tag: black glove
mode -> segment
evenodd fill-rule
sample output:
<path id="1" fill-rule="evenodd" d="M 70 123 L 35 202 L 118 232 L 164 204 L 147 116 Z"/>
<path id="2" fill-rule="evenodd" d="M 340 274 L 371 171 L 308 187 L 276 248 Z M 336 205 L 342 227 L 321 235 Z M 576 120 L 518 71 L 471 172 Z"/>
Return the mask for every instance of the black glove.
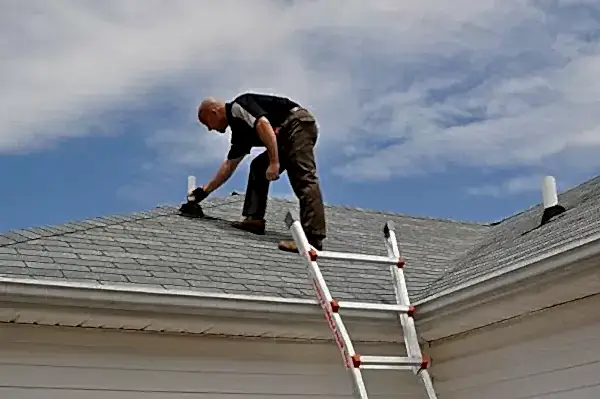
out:
<path id="1" fill-rule="evenodd" d="M 200 218 L 204 217 L 204 213 L 202 208 L 198 203 L 194 203 L 194 202 L 189 201 L 186 203 L 182 204 L 179 210 L 180 214 L 184 216 L 196 218 Z"/>
<path id="2" fill-rule="evenodd" d="M 198 204 L 206 198 L 207 198 L 208 194 L 202 187 L 198 187 L 192 191 L 193 192 L 188 195 L 188 201 L 191 202 Z"/>

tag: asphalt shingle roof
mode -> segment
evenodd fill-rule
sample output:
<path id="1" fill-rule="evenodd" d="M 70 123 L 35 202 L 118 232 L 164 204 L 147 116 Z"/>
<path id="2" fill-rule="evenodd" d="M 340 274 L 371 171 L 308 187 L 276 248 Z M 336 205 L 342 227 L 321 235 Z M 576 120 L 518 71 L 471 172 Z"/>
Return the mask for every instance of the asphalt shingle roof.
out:
<path id="1" fill-rule="evenodd" d="M 566 212 L 554 217 L 550 222 L 540 226 L 544 209 L 541 203 L 521 213 L 515 215 L 490 228 L 482 240 L 473 247 L 464 257 L 454 260 L 454 267 L 440 276 L 418 295 L 422 297 L 497 271 L 502 268 L 540 256 L 547 252 L 599 233 L 600 233 L 600 176 L 558 195 L 559 203 L 566 208 Z"/>
<path id="2" fill-rule="evenodd" d="M 96 281 L 102 283 L 137 284 L 190 289 L 202 291 L 304 298 L 315 298 L 308 280 L 306 266 L 298 255 L 280 251 L 276 246 L 280 239 L 290 237 L 284 223 L 287 209 L 298 209 L 294 202 L 274 198 L 269 201 L 267 235 L 259 236 L 233 229 L 228 222 L 240 219 L 243 196 L 231 196 L 204 202 L 205 213 L 214 219 L 186 219 L 176 214 L 177 206 L 156 208 L 147 212 L 97 218 L 54 226 L 48 226 L 8 232 L 0 236 L 0 276 L 24 278 Z M 342 207 L 328 206 L 326 210 L 329 234 L 325 249 L 386 255 L 382 231 L 385 221 L 394 220 L 401 251 L 408 263 L 406 274 L 411 293 L 415 295 L 447 270 L 450 260 L 465 254 L 490 227 L 481 225 L 412 217 Z M 320 265 L 333 293 L 341 299 L 393 302 L 394 298 L 388 269 L 384 266 L 321 261 Z"/>
<path id="3" fill-rule="evenodd" d="M 279 251 L 276 245 L 281 238 L 290 238 L 283 220 L 288 209 L 298 209 L 295 202 L 271 198 L 267 214 L 268 232 L 263 237 L 233 229 L 228 222 L 240 219 L 243 195 L 207 200 L 203 206 L 209 218 L 192 220 L 177 215 L 177 206 L 159 207 L 145 212 L 101 217 L 53 226 L 43 226 L 0 234 L 0 277 L 7 277 L 77 281 L 92 281 L 108 284 L 148 285 L 210 292 L 314 299 L 305 265 L 298 255 Z M 327 206 L 328 238 L 325 243 L 328 250 L 385 255 L 382 233 L 383 225 L 389 220 L 394 221 L 401 254 L 407 259 L 406 278 L 413 301 L 444 289 L 530 258 L 600 231 L 600 176 L 560 195 L 559 201 L 568 210 L 539 229 L 543 207 L 539 205 L 494 225 L 487 225 L 423 218 L 336 206 Z M 344 262 L 319 261 L 334 296 L 343 299 L 394 303 L 389 270 L 383 266 Z"/>

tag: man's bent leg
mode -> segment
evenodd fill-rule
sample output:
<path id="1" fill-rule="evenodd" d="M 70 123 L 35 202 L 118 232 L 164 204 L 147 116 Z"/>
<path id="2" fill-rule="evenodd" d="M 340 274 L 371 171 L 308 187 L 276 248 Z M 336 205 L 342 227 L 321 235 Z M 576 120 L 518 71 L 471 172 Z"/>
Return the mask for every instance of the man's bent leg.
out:
<path id="1" fill-rule="evenodd" d="M 267 151 L 265 151 L 253 159 L 250 165 L 244 204 L 242 215 L 248 218 L 257 220 L 261 220 L 265 217 L 270 182 L 266 179 L 266 171 L 269 165 L 269 160 Z"/>
<path id="2" fill-rule="evenodd" d="M 317 175 L 317 171 L 314 153 L 314 146 L 319 132 L 315 121 L 302 121 L 294 120 L 290 129 L 289 143 L 285 148 L 286 165 L 291 185 L 300 203 L 300 217 L 303 228 L 311 245 L 320 250 L 323 240 L 326 236 L 326 226 L 325 213 L 321 190 Z M 281 242 L 280 249 L 297 251 L 294 245 L 290 242 Z"/>
<path id="3" fill-rule="evenodd" d="M 269 186 L 270 182 L 266 178 L 266 173 L 269 163 L 268 153 L 266 151 L 254 158 L 250 165 L 250 167 L 242 215 L 246 217 L 244 221 L 232 223 L 234 227 L 257 234 L 264 234 L 265 226 L 264 216 L 265 216 L 268 197 Z"/>

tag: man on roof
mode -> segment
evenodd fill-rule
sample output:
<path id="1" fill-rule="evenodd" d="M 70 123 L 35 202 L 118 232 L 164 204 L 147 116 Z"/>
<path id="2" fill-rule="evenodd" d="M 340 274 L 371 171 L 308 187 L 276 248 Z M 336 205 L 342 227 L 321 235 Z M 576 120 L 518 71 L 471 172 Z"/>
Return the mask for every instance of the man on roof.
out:
<path id="1" fill-rule="evenodd" d="M 265 151 L 253 159 L 251 163 L 242 215 L 244 219 L 232 224 L 236 228 L 257 234 L 265 234 L 265 218 L 270 182 L 277 180 L 280 174 L 286 171 L 292 188 L 300 203 L 300 220 L 310 244 L 320 250 L 326 235 L 326 226 L 323 200 L 317 173 L 314 150 L 318 134 L 318 127 L 315 119 L 309 111 L 290 99 L 278 96 L 252 93 L 244 93 L 229 103 L 210 97 L 202 101 L 198 108 L 198 120 L 210 130 L 225 133 L 228 126 L 231 131 L 231 142 L 229 152 L 214 177 L 206 184 L 194 190 L 191 196 L 194 202 L 199 203 L 228 180 L 246 155 L 250 153 L 252 147 L 265 147 Z M 284 240 L 279 243 L 279 248 L 285 251 L 298 252 L 294 240 Z"/>

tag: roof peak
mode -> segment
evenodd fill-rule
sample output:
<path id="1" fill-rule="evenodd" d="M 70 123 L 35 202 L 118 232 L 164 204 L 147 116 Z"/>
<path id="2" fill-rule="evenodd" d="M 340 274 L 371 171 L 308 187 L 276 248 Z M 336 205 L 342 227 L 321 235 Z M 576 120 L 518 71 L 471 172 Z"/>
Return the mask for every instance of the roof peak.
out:
<path id="1" fill-rule="evenodd" d="M 399 217 L 416 220 L 437 222 L 441 222 L 457 224 L 479 226 L 487 226 L 486 223 L 465 220 L 461 220 L 449 218 L 435 217 L 405 213 L 396 211 L 387 211 L 382 209 L 368 208 L 361 207 L 329 202 L 325 201 L 325 207 L 327 208 L 361 212 L 369 214 L 374 214 L 395 217 Z M 286 202 L 291 204 L 295 204 L 298 202 L 285 197 L 280 197 L 275 195 L 269 197 L 269 201 L 277 201 Z M 244 194 L 235 193 L 234 195 L 238 195 L 243 198 Z"/>
<path id="2" fill-rule="evenodd" d="M 9 237 L 17 234 L 28 237 L 36 234 L 39 238 L 52 235 L 43 234 L 43 232 L 56 230 L 73 232 L 77 230 L 69 227 L 76 225 L 87 229 L 90 225 L 100 227 L 110 224 L 117 224 L 157 217 L 177 213 L 178 204 L 167 203 L 158 205 L 153 208 L 124 213 L 119 213 L 102 216 L 91 216 L 86 218 L 68 221 L 48 226 L 37 225 L 4 231 L 0 231 L 0 245 L 10 239 Z M 543 205 L 541 201 L 524 209 L 497 221 L 481 222 L 411 214 L 394 211 L 388 211 L 380 209 L 366 208 L 336 203 L 325 202 L 326 208 L 340 210 L 344 210 L 369 214 L 393 217 L 400 217 L 416 221 L 427 221 L 471 226 L 492 227 L 514 219 L 540 208 Z M 228 195 L 216 196 L 205 201 L 207 205 L 203 207 L 209 209 L 213 207 L 243 201 L 245 194 L 234 191 Z M 571 193 L 600 183 L 600 175 L 599 175 L 571 187 L 559 193 L 559 197 L 567 196 Z M 297 200 L 271 194 L 268 201 L 277 201 L 297 205 Z"/>
<path id="3" fill-rule="evenodd" d="M 153 208 L 123 213 L 118 213 L 102 216 L 92 216 L 85 218 L 67 221 L 50 225 L 36 225 L 4 231 L 0 231 L 0 247 L 8 245 L 23 243 L 39 239 L 57 237 L 72 233 L 85 232 L 93 229 L 114 226 L 132 222 L 136 222 L 177 215 L 179 204 L 166 203 L 157 205 Z M 488 225 L 480 223 L 413 215 L 396 212 L 365 208 L 340 204 L 325 203 L 325 207 L 330 209 L 364 213 L 364 214 L 386 216 L 393 218 L 399 217 L 415 221 L 436 222 L 457 225 L 480 227 L 487 227 Z M 246 196 L 233 191 L 230 195 L 218 196 L 205 200 L 203 206 L 204 210 L 242 202 Z M 296 206 L 297 200 L 274 195 L 269 197 L 269 201 L 285 202 Z"/>

